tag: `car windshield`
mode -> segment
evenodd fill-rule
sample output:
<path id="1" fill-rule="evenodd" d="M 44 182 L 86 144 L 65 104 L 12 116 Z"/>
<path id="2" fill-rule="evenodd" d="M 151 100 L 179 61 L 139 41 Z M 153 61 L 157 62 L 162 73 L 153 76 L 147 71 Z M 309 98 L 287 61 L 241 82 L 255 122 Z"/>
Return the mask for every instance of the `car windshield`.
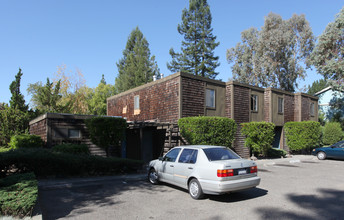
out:
<path id="1" fill-rule="evenodd" d="M 235 153 L 231 150 L 226 148 L 205 148 L 207 149 L 203 149 L 209 161 L 224 160 L 235 159 L 239 159 L 240 157 Z"/>

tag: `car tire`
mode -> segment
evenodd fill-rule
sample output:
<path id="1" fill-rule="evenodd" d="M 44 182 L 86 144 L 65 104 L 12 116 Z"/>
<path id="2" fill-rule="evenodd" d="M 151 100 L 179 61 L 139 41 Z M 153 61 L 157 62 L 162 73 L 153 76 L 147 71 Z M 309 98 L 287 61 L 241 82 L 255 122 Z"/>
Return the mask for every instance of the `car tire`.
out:
<path id="1" fill-rule="evenodd" d="M 196 200 L 199 199 L 203 198 L 204 194 L 203 195 L 203 191 L 199 182 L 197 179 L 192 179 L 189 183 L 189 193 L 192 198 Z"/>
<path id="2" fill-rule="evenodd" d="M 326 153 L 322 151 L 321 151 L 317 153 L 317 157 L 319 160 L 323 160 L 326 159 Z"/>
<path id="3" fill-rule="evenodd" d="M 154 168 L 151 168 L 149 171 L 148 175 L 148 179 L 151 184 L 156 185 L 159 183 L 158 176 L 158 175 Z"/>

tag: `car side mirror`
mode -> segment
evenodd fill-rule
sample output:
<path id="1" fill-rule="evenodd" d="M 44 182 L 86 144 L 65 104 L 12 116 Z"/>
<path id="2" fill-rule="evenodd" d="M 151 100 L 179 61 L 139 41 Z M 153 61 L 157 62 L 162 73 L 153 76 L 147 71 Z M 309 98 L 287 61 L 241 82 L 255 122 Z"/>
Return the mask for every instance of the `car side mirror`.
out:
<path id="1" fill-rule="evenodd" d="M 163 157 L 159 157 L 158 159 L 159 161 L 163 161 Z"/>

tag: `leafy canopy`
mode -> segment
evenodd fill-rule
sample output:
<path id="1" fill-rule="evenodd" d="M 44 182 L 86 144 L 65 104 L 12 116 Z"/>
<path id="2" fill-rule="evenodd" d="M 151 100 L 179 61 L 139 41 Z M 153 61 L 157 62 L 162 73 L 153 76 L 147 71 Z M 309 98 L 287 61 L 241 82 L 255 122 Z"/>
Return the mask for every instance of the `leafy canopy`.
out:
<path id="1" fill-rule="evenodd" d="M 216 36 L 212 35 L 213 30 L 211 27 L 212 18 L 209 5 L 206 0 L 189 0 L 189 10 L 185 8 L 182 12 L 182 22 L 178 26 L 178 33 L 184 36 L 184 40 L 182 42 L 181 53 L 177 53 L 171 47 L 170 54 L 173 60 L 167 64 L 168 69 L 173 72 L 183 72 L 214 79 L 219 74 L 214 70 L 220 65 L 218 61 L 219 57 L 214 55 L 214 50 L 220 44 L 216 40 Z"/>
<path id="2" fill-rule="evenodd" d="M 340 12 L 335 16 L 335 21 L 328 24 L 324 32 L 319 36 L 317 45 L 315 47 L 312 54 L 312 63 L 316 68 L 318 73 L 322 75 L 327 79 L 331 79 L 334 86 L 339 88 L 343 91 L 344 75 L 344 33 L 344 8 L 342 8 Z"/>
<path id="3" fill-rule="evenodd" d="M 293 15 L 289 20 L 283 20 L 281 16 L 270 12 L 265 19 L 264 25 L 259 31 L 255 28 L 251 28 L 242 32 L 241 35 L 242 42 L 237 44 L 236 47 L 227 50 L 227 59 L 229 63 L 233 63 L 232 68 L 233 80 L 248 84 L 265 87 L 272 87 L 294 92 L 297 85 L 297 79 L 304 79 L 306 74 L 305 69 L 302 64 L 306 64 L 306 68 L 310 67 L 309 57 L 314 45 L 314 37 L 310 26 L 304 15 Z"/>

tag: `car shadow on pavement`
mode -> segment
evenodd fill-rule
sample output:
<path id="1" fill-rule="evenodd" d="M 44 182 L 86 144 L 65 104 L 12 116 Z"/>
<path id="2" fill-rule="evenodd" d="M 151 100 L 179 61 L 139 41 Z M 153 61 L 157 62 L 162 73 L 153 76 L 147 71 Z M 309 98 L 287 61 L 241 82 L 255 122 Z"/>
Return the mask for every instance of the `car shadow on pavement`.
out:
<path id="1" fill-rule="evenodd" d="M 226 203 L 233 203 L 248 200 L 260 197 L 267 195 L 268 192 L 269 191 L 261 188 L 251 188 L 253 189 L 243 190 L 245 191 L 233 192 L 228 194 L 216 195 L 208 195 L 209 200 Z"/>
<path id="2" fill-rule="evenodd" d="M 276 207 L 258 208 L 257 211 L 261 216 L 261 219 L 301 219 L 305 220 L 322 219 L 343 219 L 344 195 L 344 191 L 327 189 L 318 189 L 318 194 L 314 195 L 299 195 L 289 194 L 288 199 L 296 205 L 303 208 L 305 212 L 301 213 L 297 213 L 296 211 L 277 209 Z"/>
<path id="3" fill-rule="evenodd" d="M 73 185 L 68 187 L 52 189 L 39 189 L 39 194 L 38 198 L 40 207 L 42 212 L 42 216 L 44 220 L 63 218 L 68 216 L 70 218 L 76 217 L 81 214 L 96 212 L 99 207 L 111 206 L 122 203 L 121 201 L 116 201 L 113 196 L 120 195 L 126 191 L 136 189 L 153 191 L 157 190 L 161 191 L 161 188 L 154 187 L 147 181 L 123 181 L 119 180 L 117 181 L 105 181 L 88 185 Z"/>

